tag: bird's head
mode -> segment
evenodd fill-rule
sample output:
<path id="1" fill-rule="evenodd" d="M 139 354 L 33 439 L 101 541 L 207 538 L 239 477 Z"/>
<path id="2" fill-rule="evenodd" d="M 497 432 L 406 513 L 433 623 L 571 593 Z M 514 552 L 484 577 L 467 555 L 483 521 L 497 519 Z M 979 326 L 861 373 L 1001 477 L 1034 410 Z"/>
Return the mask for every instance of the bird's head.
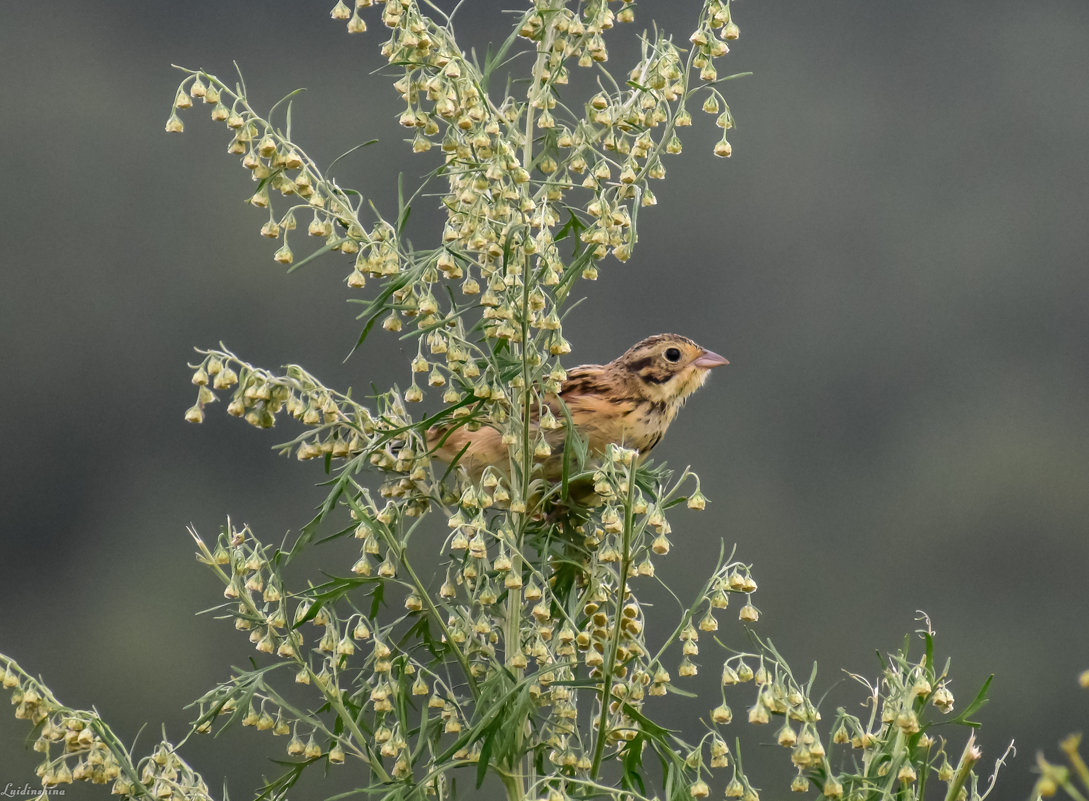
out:
<path id="1" fill-rule="evenodd" d="M 706 381 L 711 368 L 729 363 L 725 358 L 702 347 L 690 339 L 676 334 L 659 334 L 640 341 L 607 366 L 621 374 L 632 391 L 653 402 L 679 406 Z"/>

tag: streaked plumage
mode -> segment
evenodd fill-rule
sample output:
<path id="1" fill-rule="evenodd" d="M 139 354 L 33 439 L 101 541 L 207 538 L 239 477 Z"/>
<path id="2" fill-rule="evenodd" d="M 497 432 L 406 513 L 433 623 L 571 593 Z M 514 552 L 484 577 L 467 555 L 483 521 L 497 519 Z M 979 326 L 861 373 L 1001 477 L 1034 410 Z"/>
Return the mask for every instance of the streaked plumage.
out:
<path id="1" fill-rule="evenodd" d="M 611 442 L 638 450 L 641 460 L 656 446 L 689 396 L 704 383 L 711 368 L 728 363 L 726 359 L 677 334 L 659 334 L 643 340 L 606 365 L 581 365 L 570 370 L 560 392 L 560 396 L 581 436 L 586 440 L 591 453 L 601 453 Z M 428 446 L 435 457 L 448 463 L 454 460 L 476 480 L 490 464 L 506 475 L 509 471 L 509 454 L 499 431 L 486 425 L 472 432 L 467 426 L 442 425 L 428 430 Z M 537 461 L 542 477 L 553 481 L 560 477 L 565 427 L 546 434 L 553 455 Z M 565 417 L 560 404 L 554 396 L 545 400 L 556 418 L 562 421 Z"/>

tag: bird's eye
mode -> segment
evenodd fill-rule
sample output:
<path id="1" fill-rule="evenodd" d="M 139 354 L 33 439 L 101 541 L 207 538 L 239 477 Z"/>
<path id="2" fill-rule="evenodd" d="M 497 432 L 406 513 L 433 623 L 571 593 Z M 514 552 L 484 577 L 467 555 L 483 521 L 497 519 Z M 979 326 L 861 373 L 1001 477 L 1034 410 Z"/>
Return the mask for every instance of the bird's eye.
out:
<path id="1" fill-rule="evenodd" d="M 674 363 L 678 362 L 681 357 L 681 353 L 679 349 L 674 347 L 671 347 L 665 350 L 664 355 L 667 361 Z"/>

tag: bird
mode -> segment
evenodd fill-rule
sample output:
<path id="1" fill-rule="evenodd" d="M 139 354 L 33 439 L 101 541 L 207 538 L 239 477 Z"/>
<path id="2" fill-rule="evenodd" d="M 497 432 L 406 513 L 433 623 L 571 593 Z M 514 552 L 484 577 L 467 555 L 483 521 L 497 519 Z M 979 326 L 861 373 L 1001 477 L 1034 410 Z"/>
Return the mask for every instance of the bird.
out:
<path id="1" fill-rule="evenodd" d="M 545 397 L 545 403 L 556 420 L 564 420 L 567 414 L 591 455 L 601 455 L 611 443 L 635 450 L 641 463 L 660 441 L 688 398 L 705 383 L 712 368 L 729 364 L 727 359 L 678 334 L 664 333 L 644 338 L 607 364 L 586 364 L 569 369 L 558 394 Z M 430 455 L 447 464 L 456 464 L 478 483 L 488 466 L 509 478 L 511 456 L 500 431 L 486 422 L 474 431 L 461 422 L 436 424 L 425 433 Z M 545 433 L 551 454 L 536 460 L 537 476 L 553 482 L 561 478 L 566 425 Z M 532 425 L 538 426 L 538 418 L 535 414 Z"/>

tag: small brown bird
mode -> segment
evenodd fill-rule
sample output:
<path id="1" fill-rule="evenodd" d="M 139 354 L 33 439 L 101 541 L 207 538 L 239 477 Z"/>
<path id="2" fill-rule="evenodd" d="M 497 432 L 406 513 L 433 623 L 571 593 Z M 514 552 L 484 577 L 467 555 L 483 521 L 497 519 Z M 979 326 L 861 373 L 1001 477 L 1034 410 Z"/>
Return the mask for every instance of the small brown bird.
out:
<path id="1" fill-rule="evenodd" d="M 614 360 L 604 365 L 582 365 L 569 370 L 559 395 L 581 437 L 586 440 L 590 453 L 602 453 L 610 442 L 637 450 L 641 461 L 658 443 L 688 397 L 704 383 L 713 367 L 729 364 L 727 359 L 678 334 L 659 334 L 640 341 Z M 448 464 L 455 461 L 478 481 L 487 466 L 491 466 L 509 476 L 509 452 L 498 429 L 485 425 L 474 431 L 465 426 L 445 424 L 428 429 L 427 442 L 431 454 Z M 565 427 L 561 426 L 545 435 L 553 454 L 537 461 L 543 478 L 554 482 L 561 476 Z M 552 395 L 545 400 L 551 412 L 561 422 L 566 418 L 559 400 Z"/>

